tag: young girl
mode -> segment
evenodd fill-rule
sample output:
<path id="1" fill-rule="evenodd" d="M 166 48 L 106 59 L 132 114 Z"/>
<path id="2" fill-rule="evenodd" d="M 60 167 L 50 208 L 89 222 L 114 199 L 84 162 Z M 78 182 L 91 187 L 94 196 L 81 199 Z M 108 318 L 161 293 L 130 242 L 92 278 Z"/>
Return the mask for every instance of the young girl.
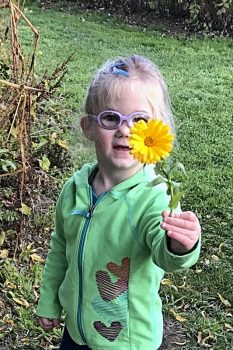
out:
<path id="1" fill-rule="evenodd" d="M 151 188 L 146 185 L 155 177 L 153 167 L 141 164 L 131 156 L 128 140 L 131 126 L 136 121 L 157 118 L 168 124 L 174 134 L 174 129 L 167 87 L 161 74 L 151 61 L 141 56 L 135 55 L 113 61 L 109 61 L 98 71 L 89 88 L 85 106 L 86 114 L 81 120 L 81 127 L 86 137 L 93 142 L 96 150 L 97 163 L 85 165 L 68 180 L 62 190 L 56 206 L 56 227 L 51 239 L 51 247 L 46 263 L 37 313 L 41 327 L 47 330 L 58 326 L 62 310 L 66 312 L 65 329 L 60 350 L 80 349 L 105 350 L 111 349 L 122 350 L 157 350 L 162 342 L 163 323 L 160 298 L 158 292 L 160 283 L 165 271 L 173 272 L 185 269 L 196 263 L 200 250 L 200 224 L 194 213 L 177 211 L 169 218 L 168 211 L 169 197 L 163 184 Z"/>

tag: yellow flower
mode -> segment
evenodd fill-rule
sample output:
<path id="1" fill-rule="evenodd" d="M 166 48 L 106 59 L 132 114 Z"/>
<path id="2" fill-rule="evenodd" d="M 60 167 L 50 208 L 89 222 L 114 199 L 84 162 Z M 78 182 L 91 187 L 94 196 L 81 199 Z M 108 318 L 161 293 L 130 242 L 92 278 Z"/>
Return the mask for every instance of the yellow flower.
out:
<path id="1" fill-rule="evenodd" d="M 172 149 L 174 136 L 170 132 L 170 128 L 161 121 L 156 119 L 146 122 L 142 120 L 134 124 L 134 126 L 130 129 L 130 133 L 129 144 L 131 148 L 130 152 L 133 156 L 135 160 L 136 159 L 142 163 L 156 163 L 162 159 L 168 156 Z"/>

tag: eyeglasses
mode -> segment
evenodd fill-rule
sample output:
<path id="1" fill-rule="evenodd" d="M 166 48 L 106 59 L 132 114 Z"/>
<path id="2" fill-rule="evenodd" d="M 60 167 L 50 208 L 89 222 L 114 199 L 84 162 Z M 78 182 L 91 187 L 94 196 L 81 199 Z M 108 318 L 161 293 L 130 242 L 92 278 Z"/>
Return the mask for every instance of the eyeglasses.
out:
<path id="1" fill-rule="evenodd" d="M 121 115 L 119 112 L 111 110 L 107 110 L 99 113 L 99 115 L 89 115 L 89 117 L 91 117 L 96 120 L 101 127 L 105 129 L 112 130 L 116 129 L 120 127 L 125 120 L 130 129 L 133 125 L 133 124 L 141 120 L 143 120 L 146 122 L 152 118 L 146 113 L 144 112 L 134 112 L 126 116 Z"/>

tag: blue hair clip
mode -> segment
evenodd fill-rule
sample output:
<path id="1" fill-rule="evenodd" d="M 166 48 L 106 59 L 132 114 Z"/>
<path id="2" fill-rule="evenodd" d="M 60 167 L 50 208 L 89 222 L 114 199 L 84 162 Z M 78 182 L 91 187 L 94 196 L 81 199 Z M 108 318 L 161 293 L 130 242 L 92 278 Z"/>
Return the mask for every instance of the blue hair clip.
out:
<path id="1" fill-rule="evenodd" d="M 110 69 L 113 74 L 120 75 L 127 77 L 129 77 L 129 73 L 124 70 L 117 68 L 123 65 L 123 62 L 116 62 L 116 63 L 112 65 Z"/>

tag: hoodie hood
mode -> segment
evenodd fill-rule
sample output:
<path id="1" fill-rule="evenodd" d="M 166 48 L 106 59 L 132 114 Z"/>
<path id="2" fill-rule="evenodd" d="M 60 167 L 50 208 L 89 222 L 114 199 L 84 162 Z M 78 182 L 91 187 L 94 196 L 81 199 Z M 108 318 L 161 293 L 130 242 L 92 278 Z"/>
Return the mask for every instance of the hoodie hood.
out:
<path id="1" fill-rule="evenodd" d="M 154 167 L 151 165 L 145 165 L 141 170 L 127 179 L 116 185 L 108 192 L 112 194 L 112 196 L 118 198 L 126 192 L 131 188 L 137 185 L 142 183 L 146 183 L 152 181 L 156 176 L 154 171 Z M 73 175 L 74 182 L 76 186 L 81 187 L 87 187 L 90 185 L 89 184 L 88 180 L 92 173 L 98 168 L 98 164 L 96 163 L 87 163 L 78 171 Z"/>

